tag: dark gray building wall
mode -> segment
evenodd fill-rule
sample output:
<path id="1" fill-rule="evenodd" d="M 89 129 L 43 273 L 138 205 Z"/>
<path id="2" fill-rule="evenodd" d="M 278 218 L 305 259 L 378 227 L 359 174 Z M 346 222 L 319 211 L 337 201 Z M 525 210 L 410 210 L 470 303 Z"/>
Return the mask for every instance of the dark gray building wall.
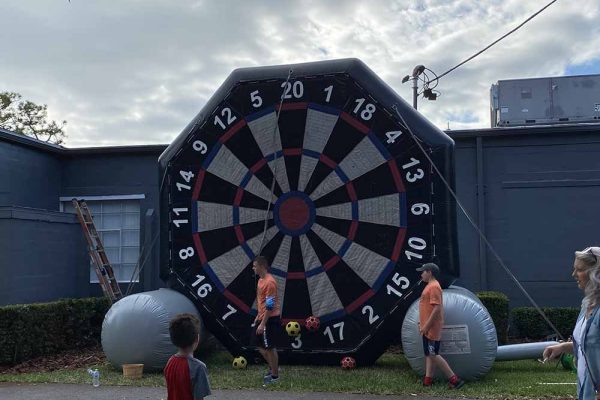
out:
<path id="1" fill-rule="evenodd" d="M 506 264 L 541 306 L 579 306 L 581 294 L 570 275 L 575 250 L 599 243 L 597 207 L 600 203 L 600 124 L 590 125 L 581 124 L 572 126 L 507 128 L 446 132 L 456 140 L 456 191 L 463 205 L 485 233 Z M 98 196 L 144 194 L 140 212 L 140 242 L 143 260 L 147 260 L 140 281 L 134 291 L 151 290 L 163 286 L 157 275 L 159 270 L 156 236 L 158 229 L 158 203 L 159 183 L 157 159 L 166 146 L 154 146 L 95 149 L 57 149 L 53 147 L 43 148 L 3 141 L 0 134 L 0 155 L 12 158 L 0 164 L 0 205 L 35 206 L 55 210 L 60 196 Z M 497 289 L 510 296 L 511 306 L 529 305 L 525 297 L 500 266 L 461 212 L 457 211 L 461 276 L 457 283 L 473 291 Z M 5 240 L 31 224 L 31 219 L 11 218 L 0 219 L 0 270 L 3 277 L 28 266 L 32 247 L 9 246 Z M 97 284 L 89 284 L 89 260 L 75 255 L 85 251 L 81 227 L 71 222 L 73 241 L 69 248 L 63 247 L 63 256 L 72 258 L 71 273 L 84 275 L 81 291 L 72 297 L 102 294 Z M 47 257 L 54 250 L 41 240 L 35 248 L 39 260 L 45 260 L 48 269 L 60 271 L 64 264 Z M 0 285 L 2 292 L 16 282 L 1 280 Z M 7 179 L 29 183 L 15 186 L 7 183 Z M 58 297 L 68 297 L 75 292 L 66 290 Z M 23 167 L 28 164 L 38 166 L 32 171 Z M 62 243 L 67 243 L 69 236 L 63 236 Z M 39 227 L 27 229 L 29 235 Z"/>
<path id="2" fill-rule="evenodd" d="M 140 201 L 140 248 L 144 265 L 139 284 L 135 285 L 132 291 L 150 290 L 163 286 L 158 276 L 158 264 L 157 242 L 151 243 L 158 229 L 158 184 L 157 159 L 166 146 L 137 146 L 77 149 L 67 149 L 35 140 L 0 129 L 0 206 L 6 206 L 0 224 L 0 273 L 3 277 L 0 283 L 0 290 L 6 294 L 0 297 L 0 304 L 23 302 L 45 301 L 63 297 L 100 296 L 102 292 L 98 284 L 89 284 L 89 258 L 86 244 L 81 227 L 73 214 L 56 213 L 60 207 L 60 197 L 79 196 L 105 196 L 143 194 L 145 198 Z M 38 209 L 26 211 L 22 207 L 30 207 Z M 43 260 L 44 269 L 37 269 Z M 44 279 L 48 287 L 41 285 Z"/>
<path id="3" fill-rule="evenodd" d="M 593 126 L 540 128 L 448 132 L 456 140 L 456 185 L 459 198 L 472 217 L 480 226 L 506 265 L 535 300 L 542 306 L 579 306 L 582 295 L 571 276 L 574 251 L 593 245 L 598 245 L 598 206 L 600 202 L 600 125 Z M 461 278 L 458 283 L 472 290 L 497 290 L 508 294 L 512 306 L 531 305 L 489 250 L 482 245 L 476 232 L 461 212 L 457 210 L 461 272 Z"/>
<path id="4" fill-rule="evenodd" d="M 19 207 L 0 207 L 0 275 L 0 305 L 51 301 L 63 298 L 90 296 L 88 284 L 89 278 L 89 257 L 86 251 L 80 225 L 73 215 L 52 211 Z"/>
<path id="5" fill-rule="evenodd" d="M 102 152 L 75 152 L 66 156 L 62 173 L 62 180 L 61 197 L 71 197 L 129 195 L 143 194 L 145 198 L 140 201 L 140 244 L 141 260 L 145 261 L 139 283 L 134 286 L 134 291 L 141 291 L 152 290 L 163 286 L 158 276 L 158 241 L 154 240 L 158 232 L 158 215 L 159 181 L 157 164 L 158 156 L 163 148 L 159 147 L 158 151 L 140 152 L 135 152 L 133 147 L 129 152 L 118 152 L 112 154 L 110 148 Z M 102 294 L 97 284 L 89 284 L 93 293 Z M 121 288 L 125 290 L 128 285 L 123 283 Z"/>
<path id="6" fill-rule="evenodd" d="M 61 185 L 61 160 L 56 154 L 15 143 L 0 140 L 0 206 L 7 206 L 14 205 L 51 210 L 59 210 L 59 205 L 58 199 Z"/>

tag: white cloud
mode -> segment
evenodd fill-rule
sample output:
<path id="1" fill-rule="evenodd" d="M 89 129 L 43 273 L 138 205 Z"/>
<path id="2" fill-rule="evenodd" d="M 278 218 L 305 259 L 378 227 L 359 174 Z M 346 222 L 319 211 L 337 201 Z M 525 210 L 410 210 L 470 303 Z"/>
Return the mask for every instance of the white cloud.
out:
<path id="1" fill-rule="evenodd" d="M 0 5 L 4 25 L 0 33 L 3 45 L 3 60 L 0 64 L 0 90 L 18 91 L 32 101 L 48 104 L 50 116 L 58 120 L 67 119 L 68 147 L 170 142 L 189 122 L 233 69 L 240 67 L 290 63 L 346 57 L 359 57 L 410 103 L 412 97 L 409 84 L 401 85 L 401 79 L 417 64 L 423 64 L 440 74 L 516 26 L 545 3 L 516 0 L 474 0 L 316 1 L 139 1 L 86 1 L 4 0 Z M 596 0 L 583 0 L 576 2 L 559 1 L 521 29 L 480 56 L 442 79 L 439 86 L 442 95 L 435 103 L 420 99 L 420 112 L 442 128 L 489 127 L 489 87 L 499 79 L 560 75 L 571 64 L 583 64 L 600 58 L 600 6 Z"/>

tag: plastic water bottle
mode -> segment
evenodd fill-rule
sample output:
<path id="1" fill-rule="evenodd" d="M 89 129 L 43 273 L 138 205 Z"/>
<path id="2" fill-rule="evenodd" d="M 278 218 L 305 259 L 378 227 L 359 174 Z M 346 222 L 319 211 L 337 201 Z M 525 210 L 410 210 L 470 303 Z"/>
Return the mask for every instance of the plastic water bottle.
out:
<path id="1" fill-rule="evenodd" d="M 94 387 L 99 387 L 100 385 L 100 373 L 97 369 L 91 370 L 93 369 L 88 369 L 88 373 L 92 376 L 92 383 Z"/>

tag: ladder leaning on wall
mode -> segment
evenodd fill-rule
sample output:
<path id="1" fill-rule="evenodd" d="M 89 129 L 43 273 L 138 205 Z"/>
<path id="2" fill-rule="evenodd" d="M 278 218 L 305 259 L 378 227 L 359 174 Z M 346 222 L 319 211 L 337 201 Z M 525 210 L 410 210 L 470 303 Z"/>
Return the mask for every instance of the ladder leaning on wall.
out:
<path id="1" fill-rule="evenodd" d="M 79 221 L 83 229 L 85 237 L 88 243 L 89 254 L 91 259 L 101 287 L 104 293 L 109 300 L 111 304 L 121 299 L 123 295 L 117 280 L 115 278 L 113 269 L 109 261 L 87 204 L 82 200 L 73 199 L 72 202 Z"/>

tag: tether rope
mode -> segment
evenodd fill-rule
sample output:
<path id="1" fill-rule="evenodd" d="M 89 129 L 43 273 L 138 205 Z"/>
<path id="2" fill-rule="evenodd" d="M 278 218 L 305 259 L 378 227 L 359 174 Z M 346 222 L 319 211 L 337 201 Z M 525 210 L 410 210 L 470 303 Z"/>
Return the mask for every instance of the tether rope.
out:
<path id="1" fill-rule="evenodd" d="M 263 233 L 258 252 L 259 256 L 263 249 L 268 224 L 269 216 L 270 209 L 272 204 L 272 200 L 274 195 L 274 189 L 276 180 L 277 168 L 277 161 L 279 157 L 277 153 L 279 152 L 275 151 L 273 162 L 273 169 L 272 167 L 273 176 L 270 191 L 270 195 L 267 208 L 265 212 Z M 278 127 L 278 123 L 287 86 L 289 82 L 293 70 L 290 69 L 287 76 L 286 80 L 283 85 L 283 89 L 280 100 L 278 109 L 276 111 L 276 118 L 273 130 L 272 141 L 273 139 L 273 148 L 276 148 L 276 142 Z M 281 155 L 283 155 L 283 144 L 281 147 Z"/>
<path id="2" fill-rule="evenodd" d="M 458 198 L 458 197 L 447 181 L 441 173 L 431 158 L 418 139 L 413 133 L 410 127 L 406 122 L 398 110 L 397 106 L 393 105 L 393 109 L 407 130 L 411 137 L 425 156 L 450 193 L 465 216 L 470 223 L 475 229 L 488 248 L 501 266 L 542 317 L 553 330 L 561 340 L 565 340 L 563 336 L 545 314 L 511 271 L 505 264 L 485 235 L 471 217 Z"/>

